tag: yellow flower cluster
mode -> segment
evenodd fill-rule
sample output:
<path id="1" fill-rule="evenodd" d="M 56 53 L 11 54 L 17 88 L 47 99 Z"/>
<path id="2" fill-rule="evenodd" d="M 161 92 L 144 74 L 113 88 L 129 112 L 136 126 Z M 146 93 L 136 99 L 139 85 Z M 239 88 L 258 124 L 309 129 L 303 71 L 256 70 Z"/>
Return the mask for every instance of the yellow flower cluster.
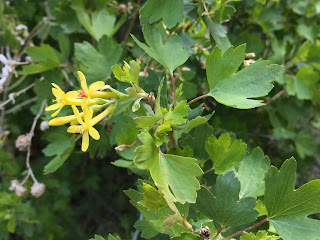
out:
<path id="1" fill-rule="evenodd" d="M 84 74 L 80 71 L 77 71 L 79 77 L 82 89 L 78 91 L 71 91 L 64 93 L 59 86 L 53 83 L 54 88 L 52 88 L 52 92 L 56 98 L 55 103 L 44 110 L 49 111 L 56 110 L 51 116 L 53 117 L 57 116 L 62 108 L 67 105 L 71 106 L 74 114 L 67 116 L 55 118 L 49 121 L 49 126 L 55 126 L 64 125 L 70 123 L 71 126 L 67 129 L 69 133 L 82 133 L 82 151 L 87 151 L 89 144 L 89 135 L 96 140 L 100 140 L 100 134 L 93 126 L 112 113 L 115 107 L 114 101 L 109 100 L 118 98 L 118 95 L 112 92 L 108 92 L 100 91 L 105 85 L 103 81 L 99 81 L 92 83 L 88 88 Z M 91 105 L 95 109 L 99 110 L 103 107 L 108 107 L 103 111 L 94 117 L 93 118 L 94 110 L 87 107 Z M 81 107 L 82 111 L 80 114 L 77 106 Z"/>

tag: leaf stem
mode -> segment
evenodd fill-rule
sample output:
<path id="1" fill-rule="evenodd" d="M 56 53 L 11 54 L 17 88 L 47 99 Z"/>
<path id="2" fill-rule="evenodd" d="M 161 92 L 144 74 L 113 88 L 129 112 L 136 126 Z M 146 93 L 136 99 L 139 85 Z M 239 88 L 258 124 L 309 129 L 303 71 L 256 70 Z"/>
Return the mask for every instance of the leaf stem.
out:
<path id="1" fill-rule="evenodd" d="M 216 235 L 211 239 L 213 240 L 217 239 L 217 238 L 221 232 L 222 231 L 222 227 L 220 227 L 217 232 Z"/>
<path id="2" fill-rule="evenodd" d="M 200 176 L 203 176 L 210 172 L 214 170 L 214 168 L 211 168 L 207 170 Z"/>
<path id="3" fill-rule="evenodd" d="M 188 102 L 187 104 L 190 105 L 194 102 L 200 100 L 201 99 L 210 96 L 208 94 L 204 94 L 204 95 L 199 96 Z"/>
<path id="4" fill-rule="evenodd" d="M 255 224 L 254 225 L 244 229 L 233 234 L 225 238 L 221 239 L 222 240 L 227 240 L 244 232 L 250 230 L 259 226 L 268 221 L 268 218 L 266 218 L 261 221 Z"/>
<path id="5" fill-rule="evenodd" d="M 209 13 L 206 5 L 204 1 L 205 0 L 201 0 L 203 4 L 204 9 L 207 15 L 209 15 Z"/>
<path id="6" fill-rule="evenodd" d="M 168 130 L 167 135 L 173 147 L 177 147 L 177 143 L 173 135 L 173 131 L 169 131 Z"/>
<path id="7" fill-rule="evenodd" d="M 173 73 L 170 73 L 171 81 L 172 79 L 173 89 L 173 104 L 176 105 L 176 83 Z"/>

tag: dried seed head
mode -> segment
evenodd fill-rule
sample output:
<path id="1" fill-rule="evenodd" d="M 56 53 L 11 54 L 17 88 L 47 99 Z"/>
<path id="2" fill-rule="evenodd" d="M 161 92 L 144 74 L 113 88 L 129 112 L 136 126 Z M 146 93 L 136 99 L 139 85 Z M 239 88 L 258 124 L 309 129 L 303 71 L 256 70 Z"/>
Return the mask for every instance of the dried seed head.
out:
<path id="1" fill-rule="evenodd" d="M 254 58 L 255 57 L 255 53 L 253 52 L 246 54 L 246 58 Z"/>
<path id="2" fill-rule="evenodd" d="M 20 185 L 19 181 L 15 180 L 13 180 L 12 179 L 11 184 L 9 188 L 9 190 L 14 191 L 18 185 Z"/>
<path id="3" fill-rule="evenodd" d="M 45 189 L 45 184 L 41 183 L 34 183 L 31 188 L 31 192 L 32 196 L 37 197 L 37 198 L 41 196 L 44 193 Z"/>
<path id="4" fill-rule="evenodd" d="M 42 121 L 40 125 L 40 130 L 43 131 L 47 130 L 49 127 L 49 125 L 47 121 Z"/>
<path id="5" fill-rule="evenodd" d="M 28 147 L 29 147 L 31 142 L 30 140 L 31 140 L 28 134 L 24 134 L 26 135 L 20 135 L 16 140 L 15 145 L 16 143 L 16 148 L 20 149 L 18 150 L 21 151 L 27 151 Z"/>
<path id="6" fill-rule="evenodd" d="M 27 189 L 20 184 L 19 184 L 15 187 L 15 191 L 17 195 L 21 197 L 22 196 L 23 196 L 27 193 Z"/>
<path id="7" fill-rule="evenodd" d="M 211 233 L 210 229 L 206 226 L 205 228 L 201 228 L 199 231 L 199 234 L 204 237 L 207 238 L 209 237 Z"/>

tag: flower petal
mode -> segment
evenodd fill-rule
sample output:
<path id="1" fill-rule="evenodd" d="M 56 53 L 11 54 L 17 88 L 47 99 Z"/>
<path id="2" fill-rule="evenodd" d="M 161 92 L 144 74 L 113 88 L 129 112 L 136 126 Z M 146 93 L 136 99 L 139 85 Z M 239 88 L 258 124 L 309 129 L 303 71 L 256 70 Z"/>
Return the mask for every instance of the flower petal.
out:
<path id="1" fill-rule="evenodd" d="M 88 89 L 85 76 L 84 75 L 81 71 L 77 71 L 77 73 L 80 79 L 81 88 L 85 91 L 88 91 Z"/>
<path id="2" fill-rule="evenodd" d="M 82 133 L 83 131 L 83 126 L 81 125 L 74 125 L 70 126 L 67 130 L 67 132 L 72 133 Z"/>
<path id="3" fill-rule="evenodd" d="M 60 103 L 56 103 L 54 104 L 53 104 L 45 108 L 45 111 L 50 111 L 55 110 L 59 108 L 64 104 Z"/>
<path id="4" fill-rule="evenodd" d="M 55 97 L 58 98 L 63 98 L 63 97 L 65 93 L 60 89 L 52 88 L 52 92 Z"/>
<path id="5" fill-rule="evenodd" d="M 89 91 L 95 91 L 100 90 L 103 86 L 104 88 L 105 83 L 102 81 L 98 81 L 93 83 L 89 86 Z"/>
<path id="6" fill-rule="evenodd" d="M 51 115 L 51 117 L 53 117 L 57 116 L 63 107 L 65 105 L 62 105 L 58 110 Z"/>
<path id="7" fill-rule="evenodd" d="M 100 135 L 98 131 L 94 128 L 93 127 L 89 127 L 89 133 L 92 138 L 96 140 L 99 140 L 100 139 Z"/>
<path id="8" fill-rule="evenodd" d="M 83 119 L 82 121 L 81 116 L 76 106 L 73 105 L 71 106 L 78 122 L 81 124 L 84 124 Z"/>
<path id="9" fill-rule="evenodd" d="M 91 109 L 86 108 L 84 115 L 84 119 L 85 123 L 89 123 L 93 115 L 93 110 Z"/>
<path id="10" fill-rule="evenodd" d="M 84 153 L 88 148 L 89 144 L 89 135 L 88 131 L 86 131 L 83 133 L 82 140 L 82 146 L 81 148 Z"/>
<path id="11" fill-rule="evenodd" d="M 79 92 L 77 91 L 70 91 L 68 92 L 67 92 L 65 97 L 69 100 L 72 99 L 77 99 L 79 94 Z"/>
<path id="12" fill-rule="evenodd" d="M 61 91 L 63 90 L 57 85 L 58 84 L 53 83 L 51 83 L 55 88 Z"/>

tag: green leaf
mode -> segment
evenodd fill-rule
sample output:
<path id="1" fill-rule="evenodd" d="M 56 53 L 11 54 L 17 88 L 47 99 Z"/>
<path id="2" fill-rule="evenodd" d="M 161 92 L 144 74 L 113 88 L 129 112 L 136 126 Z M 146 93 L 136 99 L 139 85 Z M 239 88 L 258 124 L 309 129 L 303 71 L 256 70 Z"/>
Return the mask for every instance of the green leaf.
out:
<path id="1" fill-rule="evenodd" d="M 240 183 L 236 177 L 235 177 L 233 172 L 228 172 L 224 175 L 218 175 L 216 183 L 213 188 L 215 194 L 213 195 L 210 191 L 203 187 L 199 190 L 196 205 L 201 212 L 212 219 L 216 221 L 224 228 L 232 226 L 237 226 L 255 221 L 258 215 L 258 211 L 254 210 L 256 203 L 255 198 L 250 197 L 244 198 L 239 201 Z"/>
<path id="2" fill-rule="evenodd" d="M 108 238 L 107 240 L 120 240 L 122 239 L 118 236 L 116 236 L 116 237 L 109 233 Z M 100 240 L 100 239 L 96 239 L 99 240 Z M 103 239 L 101 239 L 101 240 L 102 240 Z"/>
<path id="3" fill-rule="evenodd" d="M 315 38 L 316 39 L 319 32 L 319 26 L 315 23 L 310 26 L 308 26 L 303 23 L 299 23 L 296 29 L 299 35 L 300 35 L 313 43 L 314 43 Z"/>
<path id="4" fill-rule="evenodd" d="M 68 61 L 67 60 L 70 54 L 71 50 L 71 44 L 68 35 L 62 34 L 64 33 L 59 33 L 57 39 L 59 44 L 60 52 L 57 52 L 57 54 L 61 63 L 62 62 Z"/>
<path id="5" fill-rule="evenodd" d="M 205 145 L 207 151 L 213 163 L 213 167 L 216 174 L 222 173 L 226 171 L 232 167 L 236 163 L 241 161 L 245 155 L 246 151 L 246 144 L 239 140 L 235 140 L 231 141 L 231 138 L 229 134 L 225 133 L 220 135 L 218 139 L 214 136 L 210 136 L 207 141 Z"/>
<path id="6" fill-rule="evenodd" d="M 138 61 L 131 60 L 129 64 L 128 63 L 124 61 L 123 71 L 121 68 L 118 64 L 113 66 L 112 67 L 112 71 L 115 76 L 119 81 L 126 82 L 130 83 L 131 82 L 138 84 L 139 79 L 140 65 L 139 61 L 137 60 Z"/>
<path id="7" fill-rule="evenodd" d="M 105 35 L 111 37 L 119 28 L 125 20 L 125 16 L 124 13 L 116 25 L 116 16 L 110 13 L 107 9 L 103 9 L 99 11 L 94 11 L 90 16 L 87 12 L 81 0 L 74 0 L 71 6 L 75 11 L 80 22 L 83 26 L 89 33 L 92 36 L 98 41 Z"/>
<path id="8" fill-rule="evenodd" d="M 306 131 L 299 131 L 295 137 L 295 142 L 296 150 L 300 158 L 304 158 L 307 156 L 311 156 L 315 153 L 316 149 L 316 145 L 314 144 L 315 140 L 315 136 L 310 132 Z"/>
<path id="9" fill-rule="evenodd" d="M 243 233 L 240 238 L 240 240 L 276 240 L 280 238 L 280 237 L 274 235 L 268 236 L 267 232 L 262 230 L 261 230 L 259 231 L 258 231 L 256 235 L 252 233 L 243 232 Z"/>
<path id="10" fill-rule="evenodd" d="M 187 117 L 190 111 L 190 108 L 186 100 L 182 100 L 184 101 L 181 101 L 176 105 L 172 111 L 170 111 L 166 114 L 164 114 L 166 120 L 167 119 L 172 119 L 172 125 L 180 125 L 186 122 L 187 121 L 186 117 Z"/>
<path id="11" fill-rule="evenodd" d="M 315 219 L 308 218 L 308 215 L 320 213 L 320 180 L 315 180 L 303 185 L 299 189 L 295 190 L 296 174 L 296 162 L 294 158 L 285 161 L 279 170 L 272 166 L 266 175 L 265 180 L 265 198 L 264 196 L 265 203 L 268 213 L 268 218 L 272 223 L 280 237 L 285 240 L 290 240 L 317 239 L 320 235 L 320 221 Z"/>
<path id="12" fill-rule="evenodd" d="M 186 232 L 184 233 L 182 233 L 181 236 L 177 236 L 172 238 L 172 240 L 200 240 L 201 238 L 195 234 L 194 233 Z"/>
<path id="13" fill-rule="evenodd" d="M 315 85 L 320 79 L 320 75 L 310 67 L 306 66 L 302 66 L 299 70 L 296 75 L 295 78 L 288 76 L 285 77 L 286 87 L 287 90 L 290 95 L 296 95 L 298 99 L 304 100 L 307 99 L 312 99 L 312 98 L 314 94 Z"/>
<path id="14" fill-rule="evenodd" d="M 9 220 L 7 224 L 7 228 L 8 232 L 13 233 L 15 232 L 16 224 L 16 218 L 14 214 Z"/>
<path id="15" fill-rule="evenodd" d="M 55 156 L 44 168 L 44 174 L 47 174 L 55 171 L 62 166 L 62 165 L 68 158 L 73 151 L 75 144 L 75 138 L 74 136 L 70 137 L 65 135 L 61 133 L 51 133 L 49 139 L 48 139 L 51 143 L 47 145 L 47 146 L 44 150 L 43 148 L 43 153 L 47 156 Z"/>
<path id="16" fill-rule="evenodd" d="M 160 20 L 161 19 L 163 19 L 164 24 L 169 28 L 173 28 L 177 23 L 181 23 L 183 19 L 184 11 L 184 4 L 183 0 L 149 0 L 144 4 L 140 10 L 140 20 L 141 24 L 145 24 L 148 23 L 152 24 Z"/>
<path id="17" fill-rule="evenodd" d="M 202 170 L 196 163 L 196 159 L 193 158 L 161 153 L 156 146 L 152 136 L 146 131 L 142 131 L 138 136 L 143 145 L 136 148 L 135 152 L 137 154 L 134 160 L 137 167 L 141 169 L 148 169 L 157 187 L 168 197 L 174 201 L 178 201 L 182 203 L 189 202 L 195 202 L 196 198 L 196 192 L 200 187 L 199 183 L 196 177 L 202 175 Z"/>
<path id="18" fill-rule="evenodd" d="M 153 26 L 146 24 L 143 28 L 144 37 L 149 47 L 138 40 L 135 36 L 131 35 L 134 41 L 145 51 L 146 51 L 149 56 L 153 58 L 166 68 L 172 73 L 177 67 L 185 63 L 189 57 L 188 49 L 183 48 L 183 41 L 178 35 L 174 34 L 169 37 L 167 41 L 163 45 L 160 31 L 158 27 Z"/>
<path id="19" fill-rule="evenodd" d="M 79 43 L 75 43 L 75 56 L 76 60 L 80 63 L 80 70 L 85 74 L 88 84 L 90 84 L 96 81 L 106 81 L 109 77 L 111 73 L 111 68 L 114 64 L 118 63 L 121 56 L 123 48 L 112 39 L 107 37 L 102 37 L 98 43 L 98 49 L 95 49 L 91 44 L 87 42 Z"/>
<path id="20" fill-rule="evenodd" d="M 225 30 L 223 26 L 213 21 L 206 15 L 202 17 L 203 20 L 211 35 L 214 39 L 218 45 L 221 45 L 222 43 L 222 39 L 227 36 L 226 35 L 227 31 Z M 228 48 L 231 47 L 230 41 L 229 44 Z"/>
<path id="21" fill-rule="evenodd" d="M 94 238 L 89 239 L 92 240 L 104 240 L 106 239 L 101 236 L 97 235 L 95 235 Z M 107 239 L 109 240 L 109 238 Z M 114 237 L 114 239 L 115 239 L 115 238 Z"/>
<path id="22" fill-rule="evenodd" d="M 147 239 L 151 239 L 156 236 L 159 232 L 160 231 L 156 230 L 154 226 L 148 221 L 144 219 L 140 220 L 138 220 L 134 225 L 135 228 L 141 232 L 141 237 Z"/>
<path id="23" fill-rule="evenodd" d="M 275 65 L 268 65 L 268 61 L 259 60 L 252 64 L 251 64 L 240 71 L 236 72 L 245 57 L 245 45 L 241 45 L 236 48 L 230 47 L 223 55 L 219 48 L 217 47 L 213 50 L 207 58 L 206 67 L 207 65 L 207 77 L 210 90 L 208 94 L 222 104 L 236 108 L 246 109 L 253 108 L 264 105 L 261 100 L 250 99 L 260 97 L 267 95 L 274 86 L 270 83 L 277 77 L 283 66 Z"/>
<path id="24" fill-rule="evenodd" d="M 239 168 L 239 170 L 235 173 L 241 183 L 240 198 L 247 197 L 256 197 L 264 195 L 264 178 L 265 174 L 268 170 L 270 165 L 270 161 L 268 157 L 264 155 L 263 151 L 258 147 L 252 151 L 251 155 L 247 154 L 241 162 Z"/>
<path id="25" fill-rule="evenodd" d="M 18 73 L 20 74 L 34 74 L 44 72 L 51 69 L 55 68 L 60 67 L 60 62 L 58 57 L 54 49 L 50 46 L 46 44 L 43 44 L 39 47 L 30 47 L 27 49 L 27 53 L 31 58 L 34 61 L 38 62 L 38 64 L 32 64 L 23 66 L 23 70 Z"/>
<path id="26" fill-rule="evenodd" d="M 155 124 L 160 121 L 163 117 L 160 104 L 161 98 L 161 92 L 163 84 L 164 79 L 162 79 L 159 86 L 158 91 L 158 92 L 155 103 L 154 115 L 148 116 L 144 116 L 137 118 L 134 119 L 134 121 L 137 125 L 138 128 L 146 128 L 151 126 Z"/>
<path id="27" fill-rule="evenodd" d="M 199 160 L 205 160 L 209 159 L 209 156 L 207 152 L 205 147 L 205 143 L 210 135 L 213 134 L 213 129 L 207 122 L 194 128 L 188 133 L 184 133 L 181 137 L 180 144 L 184 147 L 189 146 L 193 149 L 194 157 L 198 159 Z"/>

